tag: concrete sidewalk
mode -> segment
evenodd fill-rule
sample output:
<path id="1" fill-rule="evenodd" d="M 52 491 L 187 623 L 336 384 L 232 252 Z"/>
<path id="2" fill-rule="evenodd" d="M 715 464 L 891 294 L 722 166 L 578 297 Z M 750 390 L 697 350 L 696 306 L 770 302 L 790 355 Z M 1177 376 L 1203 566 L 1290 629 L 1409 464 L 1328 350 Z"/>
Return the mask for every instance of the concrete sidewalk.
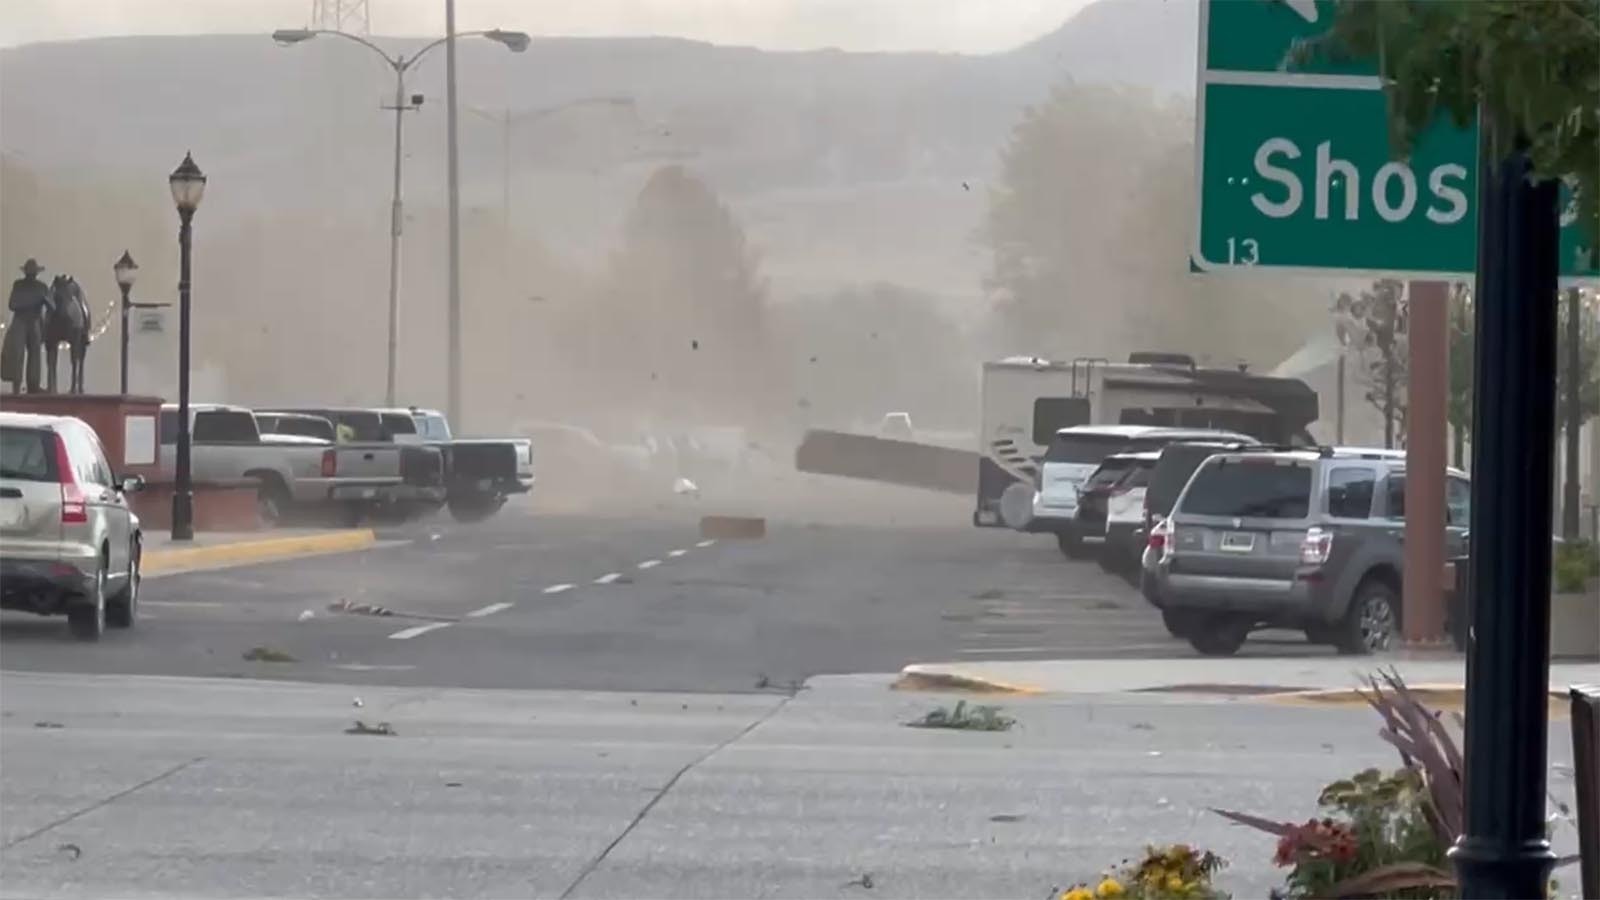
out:
<path id="1" fill-rule="evenodd" d="M 291 559 L 301 557 L 368 549 L 376 544 L 376 533 L 369 529 L 318 530 L 279 529 L 257 532 L 197 534 L 191 542 L 173 542 L 166 532 L 146 532 L 143 553 L 143 574 L 148 577 Z"/>
<path id="2" fill-rule="evenodd" d="M 1004 698 L 1017 727 L 999 734 L 903 728 L 950 697 L 885 692 L 882 682 L 818 679 L 797 695 L 622 693 L 385 688 L 217 679 L 3 673 L 0 735 L 0 897 L 794 897 L 889 898 L 1044 897 L 1055 887 L 1090 878 L 1151 842 L 1193 841 L 1228 858 L 1220 885 L 1238 897 L 1264 897 L 1283 877 L 1271 864 L 1273 839 L 1206 812 L 1220 806 L 1296 820 L 1311 814 L 1321 786 L 1366 767 L 1397 764 L 1365 709 L 1299 707 L 1161 694 Z M 1559 722 L 1551 732 L 1552 762 L 1570 762 L 1570 739 Z M 391 723 L 395 736 L 347 734 L 356 719 Z M 1551 776 L 1556 796 L 1570 799 L 1571 778 Z M 1570 853 L 1572 835 L 1562 832 L 1557 850 Z"/>
<path id="3" fill-rule="evenodd" d="M 1360 702 L 1352 690 L 1364 685 L 1366 676 L 1392 667 L 1412 688 L 1426 688 L 1437 702 L 1457 702 L 1465 677 L 1465 659 L 1459 656 L 1437 657 L 1430 655 L 1426 659 L 1400 656 L 1292 658 L 1181 658 L 1158 660 L 1056 660 L 926 663 L 906 666 L 895 686 L 903 690 L 955 690 L 1007 694 L 1096 694 L 1157 691 L 1204 694 L 1280 694 L 1319 692 L 1328 700 L 1344 698 Z M 1550 690 L 1564 694 L 1569 685 L 1600 683 L 1600 663 L 1558 663 L 1551 666 Z"/>

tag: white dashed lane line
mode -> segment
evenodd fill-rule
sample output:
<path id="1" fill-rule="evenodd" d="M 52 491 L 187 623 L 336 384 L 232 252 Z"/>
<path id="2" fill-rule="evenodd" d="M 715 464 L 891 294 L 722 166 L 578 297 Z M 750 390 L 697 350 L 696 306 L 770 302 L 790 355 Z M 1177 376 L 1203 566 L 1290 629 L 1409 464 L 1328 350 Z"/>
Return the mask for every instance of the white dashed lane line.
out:
<path id="1" fill-rule="evenodd" d="M 543 594 L 557 594 L 572 590 L 576 585 L 569 583 L 550 585 L 543 590 Z"/>
<path id="2" fill-rule="evenodd" d="M 656 559 L 650 559 L 642 562 L 637 565 L 637 568 L 641 570 L 645 570 L 653 568 L 660 565 L 660 560 Z"/>
<path id="3" fill-rule="evenodd" d="M 615 582 L 621 577 L 621 573 L 615 572 L 610 572 L 594 580 L 594 584 L 611 584 Z"/>
<path id="4" fill-rule="evenodd" d="M 437 622 L 405 629 L 388 635 L 390 639 L 399 640 L 407 640 L 432 631 L 448 627 L 454 623 L 448 622 Z"/>
<path id="5" fill-rule="evenodd" d="M 717 542 L 713 539 L 699 541 L 695 546 L 701 548 L 706 548 L 712 546 Z"/>
<path id="6" fill-rule="evenodd" d="M 673 558 L 677 558 L 685 555 L 688 551 L 684 549 L 674 549 L 667 554 L 668 557 Z"/>
<path id="7" fill-rule="evenodd" d="M 489 605 L 465 614 L 469 618 L 478 618 L 490 615 L 506 609 L 511 608 L 514 604 L 507 602 L 502 602 Z"/>

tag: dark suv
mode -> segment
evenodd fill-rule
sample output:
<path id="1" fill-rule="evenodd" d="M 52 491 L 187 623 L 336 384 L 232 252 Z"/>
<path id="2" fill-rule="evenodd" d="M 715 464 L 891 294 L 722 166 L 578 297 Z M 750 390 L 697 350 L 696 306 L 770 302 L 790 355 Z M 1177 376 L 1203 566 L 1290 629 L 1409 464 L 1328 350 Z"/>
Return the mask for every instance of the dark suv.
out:
<path id="1" fill-rule="evenodd" d="M 1361 654 L 1389 649 L 1399 629 L 1403 549 L 1404 454 L 1396 451 L 1324 448 L 1311 450 L 1226 452 L 1209 457 L 1186 484 L 1167 522 L 1163 551 L 1155 567 L 1156 589 L 1170 628 L 1206 655 L 1229 655 L 1237 651 L 1252 630 L 1263 627 L 1300 628 L 1313 643 L 1331 644 L 1344 653 Z M 1446 557 L 1458 556 L 1465 549 L 1470 489 L 1466 474 L 1452 468 L 1448 473 Z"/>

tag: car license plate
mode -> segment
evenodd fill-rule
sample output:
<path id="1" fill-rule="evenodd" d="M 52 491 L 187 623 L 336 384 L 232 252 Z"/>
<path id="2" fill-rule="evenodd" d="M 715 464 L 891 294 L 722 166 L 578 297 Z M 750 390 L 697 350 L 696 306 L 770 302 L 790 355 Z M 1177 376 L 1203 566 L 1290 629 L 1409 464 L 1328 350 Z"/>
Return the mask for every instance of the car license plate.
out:
<path id="1" fill-rule="evenodd" d="M 1220 549 L 1225 552 L 1242 553 L 1248 553 L 1253 550 L 1255 534 L 1247 532 L 1228 532 L 1223 534 L 1220 544 Z"/>

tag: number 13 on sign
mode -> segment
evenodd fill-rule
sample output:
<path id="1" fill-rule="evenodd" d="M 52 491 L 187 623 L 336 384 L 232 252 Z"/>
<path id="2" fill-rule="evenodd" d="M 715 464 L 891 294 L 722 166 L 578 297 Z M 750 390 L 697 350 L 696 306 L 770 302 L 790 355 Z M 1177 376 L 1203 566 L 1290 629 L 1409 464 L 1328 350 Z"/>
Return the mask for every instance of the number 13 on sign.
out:
<path id="1" fill-rule="evenodd" d="M 1228 260 L 1229 264 L 1248 265 L 1256 265 L 1259 261 L 1259 245 L 1256 239 L 1250 238 L 1238 239 L 1230 236 L 1227 240 Z"/>

